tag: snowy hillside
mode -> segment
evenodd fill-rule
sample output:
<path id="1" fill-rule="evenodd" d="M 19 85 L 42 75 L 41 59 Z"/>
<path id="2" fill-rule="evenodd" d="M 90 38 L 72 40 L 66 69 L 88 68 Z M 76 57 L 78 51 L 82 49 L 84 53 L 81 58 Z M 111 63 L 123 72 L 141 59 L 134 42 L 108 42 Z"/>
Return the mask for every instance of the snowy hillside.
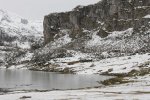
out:
<path id="1" fill-rule="evenodd" d="M 30 21 L 13 13 L 2 10 L 0 10 L 0 54 L 2 55 L 0 61 L 1 59 L 1 63 L 2 62 L 7 59 L 9 58 L 10 54 L 13 55 L 15 51 L 16 52 L 19 52 L 19 50 L 17 51 L 16 49 L 20 49 L 24 50 L 27 49 L 31 49 L 36 43 L 40 41 L 41 43 L 43 40 L 42 34 L 43 28 L 42 21 Z M 8 57 L 6 56 L 9 55 Z"/>
<path id="2" fill-rule="evenodd" d="M 31 41 L 36 39 L 40 39 L 38 38 L 42 37 L 42 22 L 36 22 L 28 21 L 28 20 L 21 17 L 15 14 L 7 12 L 3 10 L 0 10 L 0 24 L 1 36 L 1 40 L 4 39 L 4 45 L 16 46 L 16 45 L 20 48 L 30 48 Z M 6 39 L 4 38 L 11 38 L 11 39 Z M 16 38 L 18 39 L 15 39 Z M 12 38 L 12 41 L 11 40 Z"/>

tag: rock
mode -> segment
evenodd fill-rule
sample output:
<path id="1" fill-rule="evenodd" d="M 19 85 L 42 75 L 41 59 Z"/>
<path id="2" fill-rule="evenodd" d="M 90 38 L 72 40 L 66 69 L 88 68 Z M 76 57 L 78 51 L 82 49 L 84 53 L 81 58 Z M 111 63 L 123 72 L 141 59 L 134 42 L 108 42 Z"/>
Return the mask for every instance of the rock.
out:
<path id="1" fill-rule="evenodd" d="M 113 70 L 113 68 L 109 69 L 108 68 L 108 72 L 112 72 Z"/>
<path id="2" fill-rule="evenodd" d="M 96 4 L 87 6 L 78 6 L 72 11 L 61 13 L 55 13 L 47 15 L 44 18 L 44 32 L 45 44 L 49 43 L 49 42 L 54 40 L 54 36 L 57 34 L 59 34 L 60 29 L 80 30 L 83 29 L 94 30 L 92 29 L 100 28 L 99 36 L 102 37 L 107 37 L 109 33 L 104 30 L 106 30 L 110 32 L 115 31 L 120 31 L 125 30 L 131 27 L 135 27 L 136 30 L 141 24 L 146 24 L 147 19 L 145 19 L 141 18 L 148 14 L 150 14 L 150 1 L 148 0 L 135 0 L 134 2 L 130 2 L 130 0 L 102 0 Z M 74 34 L 74 31 L 72 31 L 69 35 Z M 76 35 L 81 33 L 80 32 L 76 34 Z"/>
<path id="3" fill-rule="evenodd" d="M 28 20 L 25 19 L 21 19 L 21 23 L 24 24 L 28 24 Z"/>

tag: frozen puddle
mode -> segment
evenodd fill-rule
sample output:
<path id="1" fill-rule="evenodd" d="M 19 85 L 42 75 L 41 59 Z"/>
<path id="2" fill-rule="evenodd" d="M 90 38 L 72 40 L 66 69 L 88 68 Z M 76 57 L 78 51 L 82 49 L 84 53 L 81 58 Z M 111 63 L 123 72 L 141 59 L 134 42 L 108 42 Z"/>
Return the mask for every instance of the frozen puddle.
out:
<path id="1" fill-rule="evenodd" d="M 48 72 L 31 71 L 27 70 L 9 70 L 1 69 L 0 72 L 0 88 L 6 88 L 14 90 L 34 90 L 32 89 L 45 90 L 61 89 L 65 90 L 70 89 L 77 89 L 91 87 L 99 86 L 102 85 L 98 83 L 98 81 L 102 81 L 111 78 L 110 76 L 94 75 L 82 75 L 64 74 Z"/>

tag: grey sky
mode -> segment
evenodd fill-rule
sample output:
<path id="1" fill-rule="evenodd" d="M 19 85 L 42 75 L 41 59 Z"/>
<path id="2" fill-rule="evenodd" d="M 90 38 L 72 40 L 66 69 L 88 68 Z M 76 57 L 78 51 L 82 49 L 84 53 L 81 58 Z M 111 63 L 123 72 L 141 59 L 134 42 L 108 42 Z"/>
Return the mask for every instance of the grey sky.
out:
<path id="1" fill-rule="evenodd" d="M 3 9 L 8 11 L 13 12 L 17 14 L 26 18 L 33 19 L 43 19 L 43 16 L 50 13 L 55 12 L 67 11 L 72 10 L 75 6 L 80 5 L 86 5 L 95 3 L 101 0 L 0 0 L 0 9 Z"/>

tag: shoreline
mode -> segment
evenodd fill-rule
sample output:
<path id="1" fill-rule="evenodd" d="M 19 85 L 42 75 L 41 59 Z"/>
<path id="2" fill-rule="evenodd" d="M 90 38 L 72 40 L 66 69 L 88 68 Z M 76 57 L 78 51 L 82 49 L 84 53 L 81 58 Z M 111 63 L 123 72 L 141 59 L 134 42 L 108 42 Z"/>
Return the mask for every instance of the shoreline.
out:
<path id="1" fill-rule="evenodd" d="M 149 53 L 141 55 L 136 55 L 116 58 L 110 58 L 102 60 L 99 62 L 94 62 L 94 65 L 95 64 L 99 64 L 99 63 L 107 65 L 105 68 L 100 66 L 99 67 L 95 66 L 93 67 L 86 66 L 93 64 L 93 62 L 78 63 L 73 65 L 69 65 L 72 67 L 70 68 L 75 68 L 78 72 L 74 74 L 99 74 L 115 76 L 117 77 L 113 78 L 103 81 L 103 87 L 90 88 L 71 90 L 60 90 L 46 91 L 40 92 L 42 91 L 32 91 L 24 93 L 20 93 L 10 94 L 0 95 L 0 98 L 2 98 L 5 100 L 14 100 L 19 99 L 25 97 L 30 97 L 29 100 L 38 100 L 36 99 L 43 100 L 47 100 L 47 98 L 50 98 L 50 100 L 56 99 L 57 100 L 64 99 L 68 99 L 72 100 L 76 99 L 83 100 L 83 99 L 90 100 L 92 99 L 97 100 L 101 99 L 105 100 L 120 99 L 130 99 L 127 97 L 131 96 L 131 100 L 136 99 L 148 98 L 150 95 L 150 76 L 150 57 Z M 85 68 L 85 70 L 83 71 L 78 70 L 78 66 L 82 64 L 82 68 Z M 98 69 L 99 70 L 101 69 L 103 73 L 97 73 Z M 126 74 L 121 72 L 125 70 Z M 97 69 L 97 70 L 92 70 L 93 68 Z M 88 73 L 86 73 L 88 71 L 92 71 Z M 139 95 L 137 96 L 135 98 L 135 95 Z M 126 66 L 126 68 L 126 69 L 123 67 Z M 59 63 L 60 65 L 63 63 Z M 114 66 L 118 66 L 117 68 Z M 91 68 L 90 69 L 86 69 L 87 68 Z M 110 68 L 114 68 L 113 70 Z M 126 65 L 130 65 L 131 66 L 128 66 Z M 136 65 L 135 63 L 136 60 Z"/>

